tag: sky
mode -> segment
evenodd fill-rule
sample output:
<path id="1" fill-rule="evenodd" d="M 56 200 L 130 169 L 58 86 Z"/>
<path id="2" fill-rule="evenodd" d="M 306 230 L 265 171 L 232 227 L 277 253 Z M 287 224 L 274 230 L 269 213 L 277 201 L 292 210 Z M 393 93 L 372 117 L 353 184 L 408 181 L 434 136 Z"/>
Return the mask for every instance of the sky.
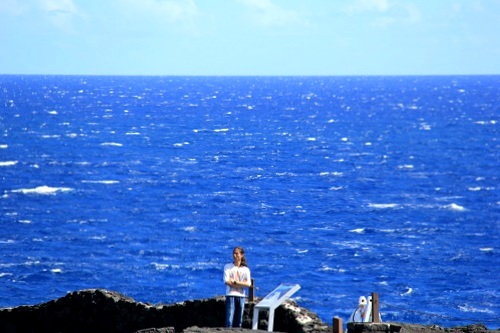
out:
<path id="1" fill-rule="evenodd" d="M 471 75 L 500 74 L 500 0 L 0 0 L 0 74 L 125 75 L 217 75 L 310 75 L 314 76 L 361 75 Z"/>

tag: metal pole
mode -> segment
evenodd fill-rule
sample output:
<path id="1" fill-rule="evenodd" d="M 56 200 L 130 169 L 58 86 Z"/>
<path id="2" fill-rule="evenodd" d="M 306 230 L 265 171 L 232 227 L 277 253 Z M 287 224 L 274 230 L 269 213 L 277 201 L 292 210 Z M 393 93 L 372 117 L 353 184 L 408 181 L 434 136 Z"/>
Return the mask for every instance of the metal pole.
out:
<path id="1" fill-rule="evenodd" d="M 249 302 L 254 302 L 255 296 L 255 286 L 254 279 L 251 279 L 251 286 L 249 288 Z"/>
<path id="2" fill-rule="evenodd" d="M 377 323 L 381 322 L 380 321 L 379 304 L 379 294 L 376 292 L 372 292 L 372 322 Z"/>
<path id="3" fill-rule="evenodd" d="M 333 333 L 342 333 L 343 325 L 342 319 L 338 317 L 334 317 L 332 323 Z"/>

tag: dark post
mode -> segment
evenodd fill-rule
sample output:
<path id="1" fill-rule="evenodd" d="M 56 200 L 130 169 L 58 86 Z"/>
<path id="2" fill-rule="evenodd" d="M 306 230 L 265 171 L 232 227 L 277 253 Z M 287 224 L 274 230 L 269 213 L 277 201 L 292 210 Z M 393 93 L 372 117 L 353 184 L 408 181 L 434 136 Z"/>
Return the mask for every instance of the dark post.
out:
<path id="1" fill-rule="evenodd" d="M 255 296 L 255 288 L 254 279 L 251 279 L 251 286 L 249 288 L 249 302 L 254 302 Z"/>
<path id="2" fill-rule="evenodd" d="M 375 292 L 372 292 L 372 322 L 377 323 L 381 322 L 380 321 L 379 302 L 379 294 Z"/>
<path id="3" fill-rule="evenodd" d="M 343 324 L 342 319 L 338 317 L 334 317 L 333 320 L 332 329 L 333 327 L 333 333 L 342 333 L 343 331 Z"/>

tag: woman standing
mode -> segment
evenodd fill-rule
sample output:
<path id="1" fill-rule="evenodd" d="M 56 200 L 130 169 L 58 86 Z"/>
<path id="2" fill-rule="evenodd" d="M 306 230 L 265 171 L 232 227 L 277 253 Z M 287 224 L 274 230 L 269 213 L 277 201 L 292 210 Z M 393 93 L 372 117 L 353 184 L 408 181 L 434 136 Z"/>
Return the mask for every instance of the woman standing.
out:
<path id="1" fill-rule="evenodd" d="M 244 249 L 241 247 L 235 247 L 233 250 L 233 262 L 225 265 L 224 270 L 224 282 L 226 285 L 226 295 L 225 299 L 226 317 L 225 327 L 242 327 L 242 322 L 246 295 L 245 288 L 251 287 L 251 278 L 250 273 L 244 253 Z"/>

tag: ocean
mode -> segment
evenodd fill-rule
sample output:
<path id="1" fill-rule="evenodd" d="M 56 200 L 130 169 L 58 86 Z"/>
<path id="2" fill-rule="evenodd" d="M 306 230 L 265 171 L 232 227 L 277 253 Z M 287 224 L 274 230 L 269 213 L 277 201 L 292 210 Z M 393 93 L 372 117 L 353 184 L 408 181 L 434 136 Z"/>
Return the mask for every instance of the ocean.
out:
<path id="1" fill-rule="evenodd" d="M 382 320 L 454 326 L 483 322 L 490 329 L 500 328 L 500 184 L 499 118 L 500 114 L 500 76 L 233 77 L 48 76 L 0 75 L 0 307 L 31 305 L 56 299 L 78 289 L 101 288 L 120 292 L 137 300 L 154 304 L 223 296 L 222 268 L 232 260 L 232 247 L 243 246 L 256 287 L 256 296 L 263 297 L 283 282 L 302 286 L 292 298 L 330 324 L 334 315 L 346 320 L 358 304 L 358 297 L 379 293 Z"/>

